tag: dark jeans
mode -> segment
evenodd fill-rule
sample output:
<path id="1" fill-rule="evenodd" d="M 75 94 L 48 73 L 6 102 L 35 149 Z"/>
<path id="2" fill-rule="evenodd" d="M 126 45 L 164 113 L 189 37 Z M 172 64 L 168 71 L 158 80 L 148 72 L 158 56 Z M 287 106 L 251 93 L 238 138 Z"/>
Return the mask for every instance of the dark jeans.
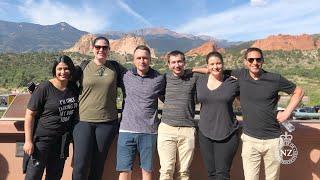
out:
<path id="1" fill-rule="evenodd" d="M 29 160 L 26 173 L 25 180 L 41 180 L 43 175 L 44 169 L 46 169 L 46 175 L 45 179 L 48 180 L 60 180 L 62 176 L 64 167 L 65 159 L 61 159 L 60 157 L 61 145 L 61 137 L 37 137 L 34 143 L 34 152 Z"/>
<path id="2" fill-rule="evenodd" d="M 108 151 L 113 141 L 115 136 L 118 132 L 118 122 L 119 121 L 115 120 L 111 122 L 98 123 L 84 122 L 81 121 L 76 124 L 73 132 L 74 146 L 74 158 L 72 180 L 99 180 L 102 178 L 104 167 L 105 161 L 107 157 Z"/>
<path id="3" fill-rule="evenodd" d="M 237 132 L 234 133 L 226 139 L 221 141 L 216 141 L 204 136 L 201 132 L 200 130 L 199 133 L 199 138 L 200 148 L 205 165 L 207 169 L 208 179 L 211 180 L 229 180 L 230 178 L 230 170 L 232 163 L 232 161 L 237 150 L 239 142 L 239 136 Z"/>

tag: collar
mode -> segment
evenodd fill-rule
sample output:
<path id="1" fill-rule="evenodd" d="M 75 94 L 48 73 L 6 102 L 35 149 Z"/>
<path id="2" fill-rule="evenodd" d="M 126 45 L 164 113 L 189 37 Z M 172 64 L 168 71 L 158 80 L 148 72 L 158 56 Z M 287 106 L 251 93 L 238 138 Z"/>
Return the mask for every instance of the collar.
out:
<path id="1" fill-rule="evenodd" d="M 185 69 L 183 75 L 179 76 L 175 76 L 172 72 L 173 71 L 171 71 L 167 73 L 169 76 L 169 77 L 179 79 L 184 79 L 188 77 L 190 77 L 191 73 L 192 75 L 192 70 L 188 69 Z"/>
<path id="2" fill-rule="evenodd" d="M 149 77 L 153 75 L 154 73 L 154 71 L 150 66 L 149 69 L 145 76 L 143 76 L 144 77 Z M 137 68 L 132 68 L 131 71 L 133 74 L 138 76 L 142 77 L 142 76 L 140 76 L 137 72 Z"/>

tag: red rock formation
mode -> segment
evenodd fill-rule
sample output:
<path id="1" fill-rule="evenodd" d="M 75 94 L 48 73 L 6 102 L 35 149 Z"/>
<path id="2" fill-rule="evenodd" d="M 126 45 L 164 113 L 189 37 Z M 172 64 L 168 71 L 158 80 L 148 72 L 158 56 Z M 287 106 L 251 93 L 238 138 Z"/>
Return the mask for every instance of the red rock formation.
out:
<path id="1" fill-rule="evenodd" d="M 89 54 L 91 52 L 92 48 L 92 44 L 93 40 L 97 37 L 95 35 L 91 34 L 87 34 L 85 35 L 84 35 L 80 38 L 78 42 L 76 42 L 74 46 L 68 49 L 64 50 L 66 52 L 78 52 L 82 54 Z"/>
<path id="2" fill-rule="evenodd" d="M 205 56 L 209 53 L 213 51 L 225 52 L 223 51 L 226 51 L 222 48 L 219 49 L 216 44 L 212 41 L 209 41 L 196 48 L 192 49 L 185 53 L 187 57 L 188 56 L 196 56 L 200 55 L 201 56 Z"/>
<path id="3" fill-rule="evenodd" d="M 143 37 L 137 36 L 128 35 L 118 40 L 110 40 L 111 51 L 114 51 L 121 54 L 133 54 L 134 49 L 139 45 L 144 45 L 148 46 Z M 153 57 L 157 57 L 155 55 L 155 50 L 149 47 L 151 52 L 151 56 Z"/>
<path id="4" fill-rule="evenodd" d="M 133 54 L 134 49 L 139 45 L 144 45 L 148 46 L 144 39 L 141 37 L 128 35 L 118 40 L 109 40 L 110 42 L 110 47 L 111 51 L 117 52 L 117 53 L 125 55 L 126 54 Z M 76 42 L 74 46 L 68 49 L 64 50 L 66 52 L 78 52 L 82 54 L 89 54 L 92 50 L 92 43 L 96 36 L 92 34 L 88 34 L 81 37 L 78 42 Z M 152 57 L 156 57 L 155 54 L 155 50 L 151 48 L 150 47 Z"/>
<path id="5" fill-rule="evenodd" d="M 316 48 L 315 45 L 314 39 L 310 35 L 306 35 L 306 34 L 296 36 L 288 35 L 283 35 L 279 34 L 281 35 L 273 35 L 266 38 L 267 39 L 258 40 L 251 46 L 253 47 L 257 47 L 263 50 L 283 50 L 287 51 L 296 50 L 311 50 Z"/>
<path id="6" fill-rule="evenodd" d="M 319 38 L 316 42 L 316 47 L 319 48 L 320 48 L 320 40 Z"/>

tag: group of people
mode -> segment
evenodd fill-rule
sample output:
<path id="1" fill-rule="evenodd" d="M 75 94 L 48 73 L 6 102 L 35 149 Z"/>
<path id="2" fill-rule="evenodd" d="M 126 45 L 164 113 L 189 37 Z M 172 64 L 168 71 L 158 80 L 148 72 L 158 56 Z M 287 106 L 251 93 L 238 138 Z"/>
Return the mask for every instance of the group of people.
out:
<path id="1" fill-rule="evenodd" d="M 109 41 L 104 37 L 97 37 L 93 42 L 93 49 L 94 59 L 83 63 L 75 67 L 71 59 L 67 56 L 62 56 L 54 61 L 52 72 L 53 78 L 40 84 L 32 94 L 28 104 L 25 119 L 25 142 L 24 147 L 26 162 L 26 174 L 25 179 L 30 180 L 41 179 L 45 168 L 47 180 L 56 180 L 62 177 L 65 160 L 68 154 L 68 147 L 72 138 L 74 147 L 72 180 L 98 180 L 102 178 L 106 158 L 110 147 L 115 137 L 118 133 L 116 170 L 120 172 L 118 180 L 130 180 L 132 175 L 132 168 L 137 153 L 139 157 L 143 180 L 152 180 L 154 154 L 157 148 L 160 162 L 160 180 L 167 180 L 178 179 L 185 180 L 190 179 L 190 167 L 194 154 L 196 135 L 198 134 L 201 153 L 207 170 L 208 179 L 230 179 L 230 168 L 241 137 L 242 141 L 242 156 L 245 180 L 258 180 L 259 176 L 261 157 L 264 161 L 267 180 L 279 179 L 280 163 L 276 153 L 279 147 L 280 123 L 287 120 L 292 112 L 301 100 L 304 94 L 302 89 L 278 74 L 267 72 L 261 68 L 264 62 L 262 50 L 255 48 L 250 48 L 246 51 L 244 61 L 246 68 L 228 71 L 224 71 L 224 64 L 222 55 L 217 52 L 211 52 L 206 56 L 207 68 L 186 69 L 186 61 L 184 53 L 176 50 L 171 52 L 167 55 L 167 62 L 170 72 L 163 75 L 150 67 L 151 57 L 150 49 L 146 46 L 140 44 L 134 51 L 133 60 L 134 68 L 127 69 L 115 61 L 107 60 L 110 49 Z M 285 111 L 277 113 L 276 108 L 279 90 L 293 95 Z M 232 105 L 236 97 L 240 100 L 244 120 L 242 134 L 239 131 L 239 125 L 234 115 Z M 120 122 L 116 104 L 118 86 L 122 89 L 124 96 L 123 109 Z M 199 122 L 194 120 L 195 112 L 195 105 L 198 101 L 201 105 Z M 158 99 L 164 102 L 160 125 L 158 117 Z"/>

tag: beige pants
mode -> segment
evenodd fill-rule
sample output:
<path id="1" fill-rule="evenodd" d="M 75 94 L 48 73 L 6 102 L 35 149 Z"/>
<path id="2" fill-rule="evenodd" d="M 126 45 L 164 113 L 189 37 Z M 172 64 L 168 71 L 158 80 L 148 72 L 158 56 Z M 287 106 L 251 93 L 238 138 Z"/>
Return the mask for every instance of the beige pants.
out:
<path id="1" fill-rule="evenodd" d="M 180 180 L 189 180 L 190 173 L 189 172 L 189 168 L 193 158 L 195 145 L 195 133 L 196 131 L 194 127 L 175 127 L 168 125 L 164 123 L 160 123 L 158 130 L 158 138 L 157 145 L 160 162 L 161 167 L 160 170 L 160 180 L 172 180 L 175 170 L 177 170 L 175 179 Z"/>
<path id="2" fill-rule="evenodd" d="M 265 140 L 261 139 L 254 138 L 243 133 L 241 137 L 242 141 L 242 157 L 245 180 L 259 180 L 260 167 L 261 159 L 263 159 L 265 170 L 266 180 L 279 180 L 280 172 L 279 148 L 279 138 Z"/>

